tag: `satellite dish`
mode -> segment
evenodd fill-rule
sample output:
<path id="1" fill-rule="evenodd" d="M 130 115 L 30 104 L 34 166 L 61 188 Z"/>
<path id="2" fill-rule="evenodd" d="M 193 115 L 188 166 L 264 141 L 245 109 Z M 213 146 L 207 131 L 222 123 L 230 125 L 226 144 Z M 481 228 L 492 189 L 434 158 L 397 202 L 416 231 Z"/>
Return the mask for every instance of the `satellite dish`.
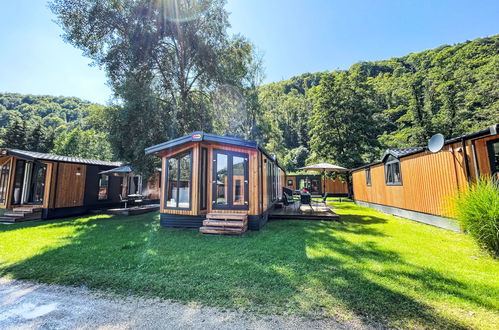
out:
<path id="1" fill-rule="evenodd" d="M 444 136 L 441 134 L 440 133 L 433 135 L 430 139 L 428 144 L 428 148 L 432 153 L 436 153 L 440 151 L 443 148 L 445 140 Z"/>

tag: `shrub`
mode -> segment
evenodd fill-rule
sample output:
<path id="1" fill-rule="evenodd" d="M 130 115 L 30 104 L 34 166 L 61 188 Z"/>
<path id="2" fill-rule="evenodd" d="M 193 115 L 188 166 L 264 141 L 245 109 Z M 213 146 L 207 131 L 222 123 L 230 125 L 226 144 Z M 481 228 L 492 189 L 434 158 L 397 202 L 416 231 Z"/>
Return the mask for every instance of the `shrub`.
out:
<path id="1" fill-rule="evenodd" d="M 471 235 L 473 239 L 477 241 L 480 246 L 499 257 L 499 186 L 498 182 L 488 178 L 478 180 L 478 181 L 465 191 L 460 193 L 455 203 L 456 213 L 461 223 L 463 229 Z"/>

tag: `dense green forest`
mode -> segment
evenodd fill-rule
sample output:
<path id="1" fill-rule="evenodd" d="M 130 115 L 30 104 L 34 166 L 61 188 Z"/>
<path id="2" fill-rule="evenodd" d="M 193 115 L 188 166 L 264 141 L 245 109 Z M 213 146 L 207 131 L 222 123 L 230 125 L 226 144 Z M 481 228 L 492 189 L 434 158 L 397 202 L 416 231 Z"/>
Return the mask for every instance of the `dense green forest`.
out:
<path id="1" fill-rule="evenodd" d="M 288 169 L 293 170 L 304 165 L 304 161 L 328 160 L 350 168 L 378 159 L 387 147 L 425 146 L 430 135 L 440 132 L 448 138 L 458 136 L 499 122 L 499 35 L 488 38 L 478 39 L 451 46 L 446 45 L 430 50 L 384 61 L 356 63 L 347 70 L 302 75 L 288 80 L 274 83 L 260 87 L 259 92 L 261 106 L 269 129 L 265 134 L 267 147 L 281 156 Z"/>
<path id="2" fill-rule="evenodd" d="M 0 94 L 0 122 L 2 146 L 12 147 L 85 157 L 120 160 L 131 163 L 144 173 L 156 167 L 155 157 L 144 157 L 143 151 L 145 147 L 197 130 L 258 140 L 270 152 L 277 154 L 288 171 L 294 171 L 310 162 L 327 161 L 351 168 L 378 159 L 387 147 L 424 146 L 430 136 L 439 132 L 450 138 L 499 122 L 499 36 L 484 38 L 381 61 L 356 63 L 347 70 L 317 73 L 306 73 L 288 80 L 262 85 L 264 74 L 262 60 L 252 43 L 240 35 L 230 36 L 227 32 L 229 25 L 224 0 L 201 0 L 196 8 L 145 7 L 141 1 L 119 4 L 111 1 L 81 3 L 68 0 L 54 0 L 50 5 L 64 31 L 65 40 L 81 50 L 107 73 L 116 104 L 109 106 L 93 104 L 74 98 L 9 94 Z M 168 6 L 160 1 L 156 6 Z"/>
<path id="3" fill-rule="evenodd" d="M 90 103 L 74 97 L 60 97 L 25 95 L 10 93 L 0 93 L 0 140 L 1 146 L 41 152 L 52 152 L 57 154 L 109 160 L 114 158 L 110 144 L 105 116 L 109 109 L 101 105 Z"/>

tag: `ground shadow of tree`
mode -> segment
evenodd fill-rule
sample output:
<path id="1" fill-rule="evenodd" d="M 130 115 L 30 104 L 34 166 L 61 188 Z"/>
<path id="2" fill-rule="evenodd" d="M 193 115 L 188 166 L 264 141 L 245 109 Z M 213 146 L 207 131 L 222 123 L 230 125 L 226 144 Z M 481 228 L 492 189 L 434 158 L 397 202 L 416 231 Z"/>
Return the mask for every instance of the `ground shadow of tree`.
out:
<path id="1" fill-rule="evenodd" d="M 270 223 L 261 232 L 251 232 L 243 237 L 222 237 L 201 235 L 194 230 L 159 229 L 157 214 L 124 218 L 120 217 L 105 219 L 93 218 L 78 222 L 77 227 L 64 245 L 1 268 L 0 275 L 45 282 L 108 289 L 124 294 L 138 294 L 225 307 L 242 307 L 260 312 L 279 313 L 291 312 L 306 315 L 334 315 L 335 305 L 340 306 L 369 322 L 376 321 L 386 325 L 402 326 L 410 324 L 427 328 L 464 328 L 459 322 L 441 316 L 430 306 L 403 292 L 394 290 L 383 283 L 383 279 L 403 285 L 424 286 L 426 290 L 460 296 L 478 306 L 487 306 L 486 302 L 467 294 L 465 284 L 445 276 L 435 271 L 410 264 L 394 251 L 380 248 L 368 239 L 385 235 L 372 225 L 384 223 L 386 219 L 370 216 L 343 216 L 342 222 L 286 221 Z M 373 263 L 399 265 L 399 267 L 377 270 L 367 266 Z M 358 235 L 359 241 L 343 239 L 342 234 Z M 74 221 L 52 223 L 56 226 L 75 226 Z"/>

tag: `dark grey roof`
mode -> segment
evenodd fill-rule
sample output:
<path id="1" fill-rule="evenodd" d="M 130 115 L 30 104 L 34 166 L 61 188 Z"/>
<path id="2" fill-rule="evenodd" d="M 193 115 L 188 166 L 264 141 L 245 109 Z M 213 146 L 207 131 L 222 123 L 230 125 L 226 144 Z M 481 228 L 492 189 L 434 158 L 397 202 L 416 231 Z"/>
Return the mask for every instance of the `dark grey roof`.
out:
<path id="1" fill-rule="evenodd" d="M 131 166 L 128 165 L 124 166 L 107 170 L 98 173 L 101 174 L 109 174 L 118 173 L 116 174 L 125 173 L 131 173 L 133 170 Z"/>
<path id="2" fill-rule="evenodd" d="M 383 157 L 382 156 L 382 161 L 384 161 L 385 160 L 387 156 L 391 155 L 396 158 L 398 158 L 423 151 L 426 149 L 422 147 L 411 147 L 409 148 L 397 148 L 387 149 Z"/>
<path id="3" fill-rule="evenodd" d="M 216 134 L 205 133 L 201 131 L 197 131 L 191 133 L 188 135 L 181 137 L 152 146 L 145 149 L 145 155 L 151 154 L 183 144 L 189 142 L 193 142 L 208 141 L 239 146 L 256 149 L 260 151 L 265 154 L 268 158 L 273 159 L 278 166 L 282 168 L 277 161 L 274 156 L 270 154 L 262 147 L 255 141 L 249 140 L 233 137 L 216 135 Z"/>
<path id="4" fill-rule="evenodd" d="M 372 166 L 381 163 L 385 160 L 388 155 L 391 155 L 398 158 L 421 152 L 427 150 L 427 148 L 421 147 L 414 147 L 410 148 L 400 148 L 388 149 L 383 156 L 380 162 L 376 162 L 369 164 L 364 165 L 353 169 L 350 172 Z M 499 130 L 499 124 L 495 124 L 487 128 L 464 135 L 452 138 L 445 141 L 444 145 L 446 145 L 460 141 L 464 139 L 470 139 L 480 137 L 486 135 L 494 135 L 498 134 Z"/>
<path id="5" fill-rule="evenodd" d="M 28 160 L 41 160 L 61 162 L 74 163 L 85 164 L 89 165 L 110 166 L 116 167 L 121 166 L 121 162 L 114 162 L 97 160 L 87 159 L 77 157 L 63 156 L 45 153 L 42 153 L 8 148 L 3 150 L 5 150 L 7 155 L 11 155 Z"/>
<path id="6" fill-rule="evenodd" d="M 197 142 L 202 141 L 209 141 L 222 143 L 240 146 L 253 148 L 257 148 L 258 144 L 254 141 L 238 138 L 225 136 L 221 136 L 213 134 L 205 133 L 201 131 L 197 131 L 188 135 L 174 139 L 146 148 L 145 151 L 146 154 L 151 154 L 163 150 L 171 148 L 189 142 L 193 141 Z"/>

